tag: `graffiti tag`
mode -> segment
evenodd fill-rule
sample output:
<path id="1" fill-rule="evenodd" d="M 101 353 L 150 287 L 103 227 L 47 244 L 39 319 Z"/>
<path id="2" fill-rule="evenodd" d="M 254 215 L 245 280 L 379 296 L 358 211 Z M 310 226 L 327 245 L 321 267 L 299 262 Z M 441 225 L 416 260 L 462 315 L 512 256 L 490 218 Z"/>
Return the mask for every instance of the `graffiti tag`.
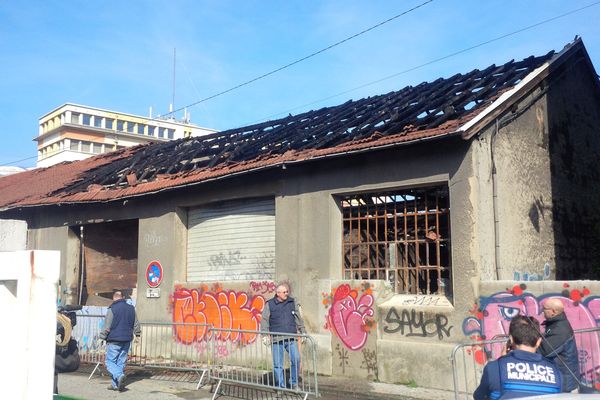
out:
<path id="1" fill-rule="evenodd" d="M 427 318 L 424 312 L 418 312 L 415 310 L 402 310 L 401 315 L 393 306 L 388 312 L 385 318 L 385 322 L 389 325 L 384 326 L 384 332 L 389 333 L 395 333 L 400 332 L 401 335 L 407 336 L 430 337 L 437 335 L 440 341 L 445 337 L 449 337 L 453 326 L 448 326 L 448 320 L 446 316 L 442 314 L 435 314 L 432 318 Z"/>
<path id="2" fill-rule="evenodd" d="M 365 346 L 372 323 L 369 319 L 373 317 L 374 312 L 371 306 L 375 303 L 370 291 L 363 293 L 359 299 L 357 290 L 352 290 L 348 284 L 342 284 L 336 290 L 327 317 L 327 325 L 333 332 L 342 341 L 345 346 L 351 350 L 358 350 Z"/>
<path id="3" fill-rule="evenodd" d="M 259 330 L 261 314 L 265 304 L 265 299 L 261 295 L 250 296 L 244 292 L 225 291 L 215 292 L 181 288 L 176 290 L 173 296 L 173 322 L 204 324 L 211 325 L 215 328 L 250 330 Z M 206 339 L 207 331 L 207 326 L 177 325 L 175 328 L 177 341 L 188 344 Z M 240 341 L 245 344 L 255 342 L 257 334 L 253 333 L 244 333 L 240 336 L 239 332 L 220 332 L 218 339 L 224 341 Z"/>

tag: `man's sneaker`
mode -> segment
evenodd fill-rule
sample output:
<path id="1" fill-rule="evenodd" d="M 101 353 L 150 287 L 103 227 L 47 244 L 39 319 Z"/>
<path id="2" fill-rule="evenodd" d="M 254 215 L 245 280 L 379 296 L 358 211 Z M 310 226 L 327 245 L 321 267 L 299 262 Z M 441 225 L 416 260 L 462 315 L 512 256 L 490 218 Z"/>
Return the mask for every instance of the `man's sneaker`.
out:
<path id="1" fill-rule="evenodd" d="M 118 383 L 117 390 L 119 391 L 123 391 L 124 387 L 124 384 L 125 376 L 123 373 L 118 379 Z"/>
<path id="2" fill-rule="evenodd" d="M 109 390 L 116 391 L 119 389 L 111 385 L 109 385 L 107 389 Z"/>

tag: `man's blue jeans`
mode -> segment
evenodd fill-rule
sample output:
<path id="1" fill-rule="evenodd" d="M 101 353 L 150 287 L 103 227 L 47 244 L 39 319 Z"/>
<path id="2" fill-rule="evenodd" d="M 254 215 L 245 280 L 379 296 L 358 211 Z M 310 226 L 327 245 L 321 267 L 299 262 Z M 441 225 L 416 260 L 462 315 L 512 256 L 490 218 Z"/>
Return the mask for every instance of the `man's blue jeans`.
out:
<path id="1" fill-rule="evenodd" d="M 109 342 L 106 346 L 106 357 L 105 361 L 106 367 L 112 378 L 112 384 L 113 388 L 117 388 L 119 378 L 124 375 L 124 370 L 127 359 L 127 355 L 130 347 L 131 342 Z"/>
<path id="2" fill-rule="evenodd" d="M 291 374 L 289 383 L 292 387 L 298 384 L 298 371 L 300 363 L 300 355 L 298 349 L 297 341 L 294 339 L 284 339 L 286 340 L 274 341 L 272 347 L 273 362 L 275 378 L 275 383 L 277 387 L 284 388 L 286 387 L 286 382 L 284 376 L 284 350 L 288 353 L 290 358 Z"/>

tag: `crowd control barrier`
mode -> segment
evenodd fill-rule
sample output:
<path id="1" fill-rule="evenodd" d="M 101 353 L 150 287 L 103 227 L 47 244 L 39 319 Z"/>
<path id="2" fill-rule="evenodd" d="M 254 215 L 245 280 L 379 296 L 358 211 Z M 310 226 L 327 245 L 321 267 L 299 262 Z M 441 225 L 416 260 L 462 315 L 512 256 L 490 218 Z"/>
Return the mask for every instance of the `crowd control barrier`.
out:
<path id="1" fill-rule="evenodd" d="M 309 394 L 319 397 L 318 389 L 316 361 L 316 346 L 314 340 L 308 335 L 232 329 L 224 329 L 212 328 L 207 339 L 211 353 L 211 368 L 209 372 L 211 378 L 217 382 L 213 397 L 214 400 L 218 394 L 223 382 L 293 393 L 307 399 Z M 273 362 L 275 356 L 279 362 Z M 276 363 L 280 368 L 273 368 Z"/>
<path id="2" fill-rule="evenodd" d="M 197 388 L 200 387 L 205 377 L 208 378 L 209 356 L 206 343 L 186 341 L 186 336 L 193 337 L 199 331 L 207 332 L 211 326 L 204 324 L 144 322 L 140 322 L 141 336 L 132 342 L 128 357 L 127 365 L 148 368 L 168 370 L 196 372 L 199 377 Z M 105 361 L 106 345 L 100 340 L 99 335 L 103 328 L 105 316 L 100 315 L 77 314 L 77 322 L 72 335 L 78 342 L 78 346 L 81 362 L 95 365 L 88 379 L 91 379 Z"/>
<path id="3" fill-rule="evenodd" d="M 484 367 L 487 362 L 494 360 L 502 355 L 507 343 L 508 337 L 504 334 L 487 341 L 479 341 L 456 345 L 453 350 L 451 357 L 454 386 L 455 399 L 472 399 L 472 395 L 479 384 Z M 600 390 L 600 328 L 574 330 L 574 339 L 577 346 L 579 357 L 579 370 L 574 372 L 579 380 L 581 390 Z"/>

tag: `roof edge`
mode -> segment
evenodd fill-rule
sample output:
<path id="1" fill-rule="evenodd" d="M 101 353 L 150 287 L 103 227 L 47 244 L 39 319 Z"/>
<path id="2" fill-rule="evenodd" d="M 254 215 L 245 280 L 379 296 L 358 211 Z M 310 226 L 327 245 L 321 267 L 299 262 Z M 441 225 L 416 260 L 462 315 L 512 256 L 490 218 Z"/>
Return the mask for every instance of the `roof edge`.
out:
<path id="1" fill-rule="evenodd" d="M 566 45 L 559 53 L 555 54 L 552 58 L 530 73 L 524 79 L 511 89 L 504 93 L 489 106 L 474 118 L 457 129 L 462 133 L 463 139 L 467 140 L 473 137 L 499 115 L 505 111 L 515 102 L 536 86 L 549 75 L 551 66 L 555 67 L 560 65 L 567 61 L 572 55 L 581 50 L 586 50 L 581 38 L 576 38 L 573 42 Z"/>

